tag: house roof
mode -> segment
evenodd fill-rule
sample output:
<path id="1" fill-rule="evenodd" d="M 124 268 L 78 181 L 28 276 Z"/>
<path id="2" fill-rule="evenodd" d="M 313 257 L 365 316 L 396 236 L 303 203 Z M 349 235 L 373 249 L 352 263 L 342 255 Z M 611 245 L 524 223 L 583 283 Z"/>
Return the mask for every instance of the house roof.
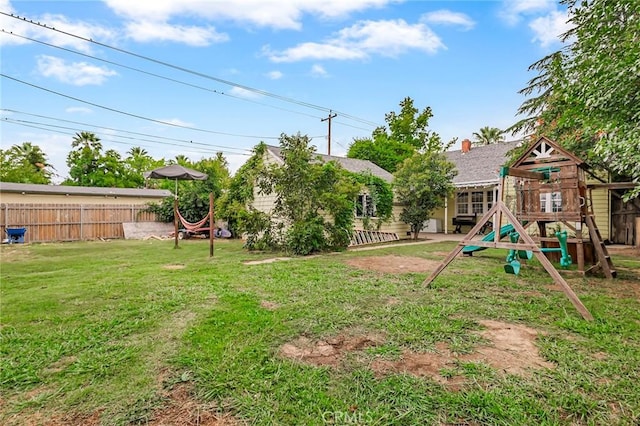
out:
<path id="1" fill-rule="evenodd" d="M 102 196 L 139 197 L 158 198 L 167 197 L 172 195 L 169 190 L 151 189 L 121 188 L 88 187 L 78 186 L 48 185 L 0 182 L 0 192 L 39 194 L 65 195 Z"/>
<path id="2" fill-rule="evenodd" d="M 499 168 L 503 166 L 507 159 L 507 153 L 524 142 L 521 140 L 514 141 L 478 146 L 473 146 L 469 152 L 464 153 L 460 150 L 446 152 L 445 154 L 449 160 L 455 164 L 458 174 L 453 180 L 455 187 L 464 187 L 485 186 L 497 184 L 499 180 Z"/>
<path id="3" fill-rule="evenodd" d="M 393 179 L 393 175 L 372 162 L 368 160 L 355 159 L 343 157 L 325 155 L 316 153 L 317 156 L 321 157 L 323 162 L 335 161 L 341 165 L 346 170 L 350 172 L 357 173 L 368 171 L 373 175 L 378 177 L 390 183 Z M 271 153 L 278 161 L 282 162 L 281 148 L 273 146 L 267 145 L 267 151 Z"/>

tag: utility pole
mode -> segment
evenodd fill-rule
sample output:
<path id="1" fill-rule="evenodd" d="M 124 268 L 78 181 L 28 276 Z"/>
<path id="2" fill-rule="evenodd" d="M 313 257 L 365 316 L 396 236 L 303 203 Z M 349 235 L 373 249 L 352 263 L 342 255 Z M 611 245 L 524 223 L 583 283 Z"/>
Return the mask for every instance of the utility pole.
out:
<path id="1" fill-rule="evenodd" d="M 331 120 L 337 116 L 337 114 L 336 113 L 332 113 L 331 109 L 327 118 L 321 119 L 322 122 L 327 121 L 328 121 L 328 150 L 327 155 L 331 156 Z"/>

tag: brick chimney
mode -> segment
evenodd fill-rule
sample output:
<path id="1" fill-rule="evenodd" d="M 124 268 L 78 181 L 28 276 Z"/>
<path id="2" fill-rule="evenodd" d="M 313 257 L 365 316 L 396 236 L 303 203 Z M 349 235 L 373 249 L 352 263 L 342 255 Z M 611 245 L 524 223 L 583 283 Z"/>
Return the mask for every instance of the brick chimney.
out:
<path id="1" fill-rule="evenodd" d="M 462 142 L 462 153 L 466 153 L 470 151 L 471 149 L 471 141 L 468 139 L 464 139 Z"/>

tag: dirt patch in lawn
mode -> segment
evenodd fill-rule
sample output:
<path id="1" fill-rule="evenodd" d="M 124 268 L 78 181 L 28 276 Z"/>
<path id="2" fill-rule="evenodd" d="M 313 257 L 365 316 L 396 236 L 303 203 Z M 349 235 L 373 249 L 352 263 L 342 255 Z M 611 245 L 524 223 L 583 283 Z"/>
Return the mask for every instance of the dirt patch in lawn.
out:
<path id="1" fill-rule="evenodd" d="M 359 257 L 350 259 L 345 262 L 349 265 L 361 269 L 370 270 L 387 273 L 393 273 L 428 272 L 434 270 L 439 266 L 440 262 L 417 257 L 389 255 L 387 256 L 381 256 Z"/>
<path id="2" fill-rule="evenodd" d="M 614 279 L 616 280 L 603 280 L 603 282 L 598 284 L 601 288 L 603 288 L 611 295 L 617 298 L 628 298 L 640 300 L 640 282 L 628 280 Z"/>
<path id="3" fill-rule="evenodd" d="M 269 301 L 265 300 L 263 300 L 260 302 L 260 306 L 265 309 L 270 310 L 274 310 L 278 309 L 280 305 L 274 302 Z"/>
<path id="4" fill-rule="evenodd" d="M 293 341 L 285 344 L 281 347 L 279 352 L 281 356 L 317 366 L 337 366 L 340 362 L 346 353 L 360 350 L 381 344 L 384 340 L 382 336 L 370 334 L 368 335 L 354 335 L 340 334 L 340 335 L 322 340 L 315 341 L 305 337 L 300 337 Z"/>
<path id="5" fill-rule="evenodd" d="M 489 320 L 479 322 L 486 328 L 477 333 L 488 343 L 476 346 L 474 353 L 460 354 L 452 351 L 446 343 L 438 341 L 433 352 L 416 352 L 405 350 L 398 360 L 376 359 L 369 365 L 379 377 L 389 374 L 404 373 L 429 378 L 453 390 L 460 390 L 466 382 L 460 367 L 460 363 L 483 363 L 500 372 L 528 377 L 533 370 L 545 368 L 554 369 L 555 365 L 543 359 L 540 355 L 535 341 L 539 333 L 534 329 L 521 325 Z M 344 333 L 335 337 L 319 340 L 313 340 L 307 337 L 301 337 L 280 347 L 279 353 L 283 357 L 318 366 L 338 367 L 348 352 L 358 351 L 383 344 L 384 336 L 372 334 L 356 335 Z"/>
<path id="6" fill-rule="evenodd" d="M 533 369 L 548 368 L 555 368 L 554 364 L 544 360 L 540 355 L 535 343 L 538 332 L 526 326 L 489 320 L 479 322 L 487 328 L 477 333 L 487 340 L 487 344 L 478 346 L 474 352 L 469 354 L 457 354 L 451 351 L 447 344 L 442 342 L 437 343 L 434 352 L 420 352 L 404 351 L 399 360 L 375 360 L 371 366 L 374 371 L 381 375 L 393 373 L 406 373 L 418 376 L 428 377 L 454 390 L 458 390 L 466 382 L 462 376 L 455 374 L 443 374 L 444 369 L 455 372 L 460 363 L 479 362 L 486 364 L 500 372 L 523 376 L 528 376 Z"/>
<path id="7" fill-rule="evenodd" d="M 147 424 L 159 426 L 163 425 L 182 426 L 194 425 L 209 426 L 223 426 L 240 424 L 236 420 L 229 416 L 220 413 L 213 404 L 204 404 L 199 402 L 195 399 L 190 385 L 186 383 L 176 385 L 172 388 L 164 395 L 167 401 L 164 407 L 155 411 Z"/>
<path id="8" fill-rule="evenodd" d="M 168 270 L 180 270 L 185 268 L 185 265 L 179 264 L 168 264 L 163 266 L 163 269 Z"/>

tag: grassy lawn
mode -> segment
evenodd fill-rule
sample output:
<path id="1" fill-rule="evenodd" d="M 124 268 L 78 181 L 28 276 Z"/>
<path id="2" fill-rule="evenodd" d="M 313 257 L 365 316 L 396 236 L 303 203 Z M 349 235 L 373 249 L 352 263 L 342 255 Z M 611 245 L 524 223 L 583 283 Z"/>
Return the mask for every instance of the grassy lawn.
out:
<path id="1" fill-rule="evenodd" d="M 232 424 L 287 425 L 357 424 L 377 425 L 460 424 L 636 425 L 640 420 L 640 257 L 613 253 L 618 280 L 568 275 L 566 279 L 596 319 L 585 322 L 536 261 L 524 267 L 519 276 L 505 274 L 502 267 L 507 250 L 491 250 L 455 260 L 428 289 L 421 283 L 456 243 L 408 245 L 251 265 L 243 262 L 271 258 L 272 254 L 249 254 L 242 249 L 240 242 L 218 242 L 214 258 L 209 260 L 207 241 L 183 241 L 177 251 L 169 241 L 121 241 L 1 246 L 0 346 L 0 424 Z M 530 334 L 532 347 L 521 353 L 516 345 L 499 352 L 501 346 L 486 333 L 497 324 L 500 333 L 523 331 Z M 425 270 L 400 267 L 399 272 L 382 272 L 376 267 L 404 260 L 415 265 L 424 260 Z M 529 355 L 539 356 L 538 365 L 525 366 Z"/>

